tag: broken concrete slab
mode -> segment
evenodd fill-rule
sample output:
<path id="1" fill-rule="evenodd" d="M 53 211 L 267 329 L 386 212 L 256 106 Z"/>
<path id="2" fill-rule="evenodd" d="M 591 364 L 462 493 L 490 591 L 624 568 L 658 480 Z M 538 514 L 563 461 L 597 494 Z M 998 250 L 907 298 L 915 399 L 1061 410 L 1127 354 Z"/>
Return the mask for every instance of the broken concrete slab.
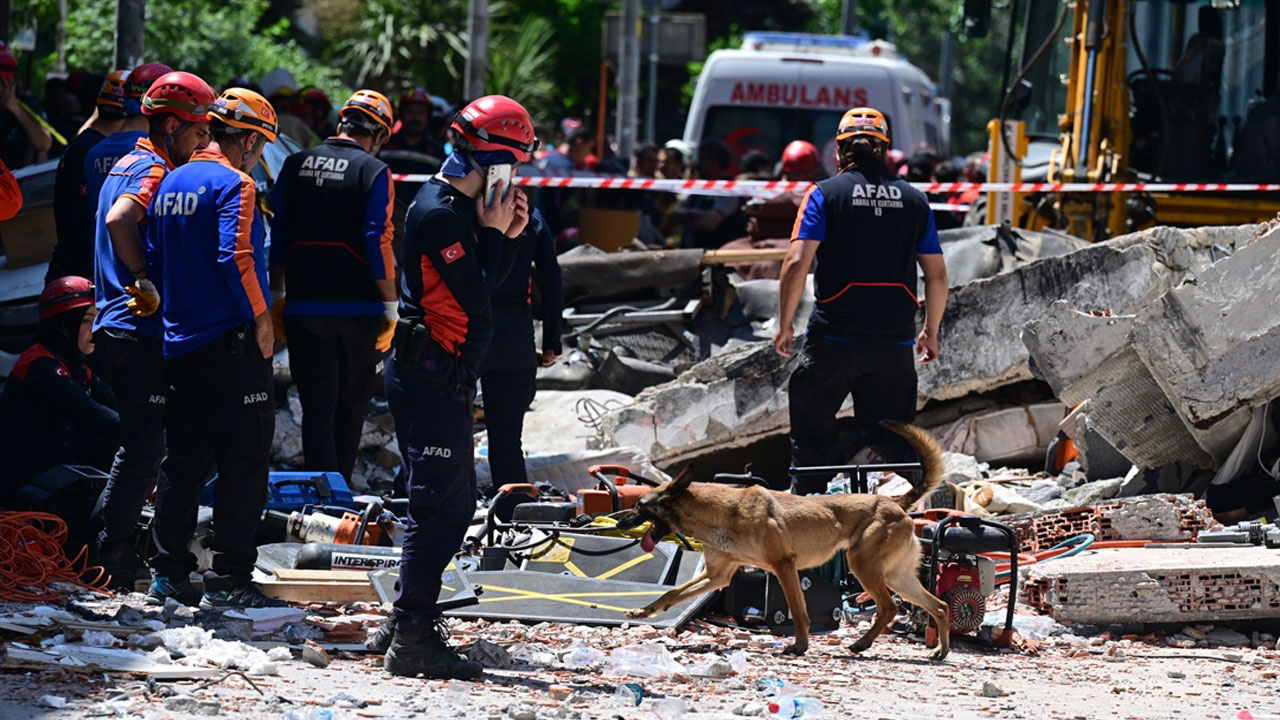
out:
<path id="1" fill-rule="evenodd" d="M 1202 269 L 1193 283 L 1186 283 L 1129 315 L 1098 316 L 1076 311 L 1066 301 L 1053 304 L 1043 316 L 1027 324 L 1022 338 L 1038 371 L 1069 406 L 1089 399 L 1089 424 L 1136 466 L 1152 469 L 1175 461 L 1205 468 L 1223 461 L 1247 425 L 1250 405 L 1280 395 L 1280 277 L 1274 271 L 1280 264 L 1280 230 L 1272 230 L 1255 242 L 1239 247 L 1234 255 Z M 1156 238 L 1173 236 L 1172 231 L 1151 234 Z M 1196 264 L 1199 255 L 1176 262 Z"/>
<path id="2" fill-rule="evenodd" d="M 669 465 L 686 461 L 708 450 L 747 446 L 760 439 L 787 431 L 789 424 L 786 388 L 795 359 L 779 356 L 768 342 L 760 342 L 724 353 L 694 366 L 671 382 L 646 389 L 630 405 L 610 411 L 602 418 L 600 429 L 604 446 L 628 445 L 642 448 L 658 465 Z"/>
<path id="3" fill-rule="evenodd" d="M 1190 546 L 1164 549 L 1136 548 L 1104 549 L 1027 568 L 1021 598 L 1035 609 L 1061 622 L 1101 625 L 1131 623 L 1138 619 L 1145 623 L 1181 623 L 1280 618 L 1280 553 L 1263 548 L 1198 548 Z"/>
<path id="4" fill-rule="evenodd" d="M 944 229 L 938 233 L 948 271 L 949 285 L 954 287 L 1009 271 L 1019 266 L 1040 259 L 1062 255 L 1084 248 L 1089 244 L 1083 240 L 1051 229 L 1044 232 L 1024 230 L 1006 230 L 993 225 Z"/>
<path id="5" fill-rule="evenodd" d="M 578 248 L 559 256 L 565 300 L 568 304 L 585 298 L 606 299 L 622 297 L 641 292 L 662 294 L 662 289 L 683 288 L 698 282 L 701 275 L 703 250 L 666 250 L 653 252 L 619 253 L 594 252 Z"/>

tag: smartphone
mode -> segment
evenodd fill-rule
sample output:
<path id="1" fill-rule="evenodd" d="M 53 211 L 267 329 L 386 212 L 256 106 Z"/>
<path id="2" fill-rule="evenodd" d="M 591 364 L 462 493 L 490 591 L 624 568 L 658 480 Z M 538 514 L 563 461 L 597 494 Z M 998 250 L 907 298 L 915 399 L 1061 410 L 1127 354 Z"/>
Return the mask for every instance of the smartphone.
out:
<path id="1" fill-rule="evenodd" d="M 503 190 L 505 194 L 509 189 L 513 173 L 513 164 L 496 164 L 487 166 L 485 190 L 487 200 L 486 205 L 492 205 L 495 201 L 494 190 L 496 182 L 500 180 L 503 182 Z"/>

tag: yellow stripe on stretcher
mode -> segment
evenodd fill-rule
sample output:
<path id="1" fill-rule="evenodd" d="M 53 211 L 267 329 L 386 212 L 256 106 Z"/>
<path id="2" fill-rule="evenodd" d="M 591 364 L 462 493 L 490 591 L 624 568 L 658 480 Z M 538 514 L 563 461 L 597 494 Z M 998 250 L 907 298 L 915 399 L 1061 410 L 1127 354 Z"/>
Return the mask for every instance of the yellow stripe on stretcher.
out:
<path id="1" fill-rule="evenodd" d="M 547 600 L 613 611 L 621 613 L 631 609 L 584 600 L 579 598 L 628 597 L 661 595 L 666 589 L 647 591 L 590 592 L 576 593 L 557 593 L 551 594 L 485 584 L 486 595 L 489 591 L 510 593 L 511 597 L 480 597 L 480 603 L 488 603 L 518 600 Z"/>

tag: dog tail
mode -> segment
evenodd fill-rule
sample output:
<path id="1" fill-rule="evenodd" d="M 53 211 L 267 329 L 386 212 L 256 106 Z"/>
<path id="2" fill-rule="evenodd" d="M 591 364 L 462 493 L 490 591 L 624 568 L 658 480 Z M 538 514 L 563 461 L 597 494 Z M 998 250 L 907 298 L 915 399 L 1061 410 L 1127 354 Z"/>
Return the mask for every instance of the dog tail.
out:
<path id="1" fill-rule="evenodd" d="M 913 487 L 910 491 L 899 499 L 899 504 L 905 509 L 909 509 L 939 486 L 942 478 L 944 466 L 942 449 L 933 437 L 925 430 L 915 425 L 886 420 L 880 423 L 882 427 L 904 438 L 916 451 L 923 469 L 923 480 L 921 484 Z"/>

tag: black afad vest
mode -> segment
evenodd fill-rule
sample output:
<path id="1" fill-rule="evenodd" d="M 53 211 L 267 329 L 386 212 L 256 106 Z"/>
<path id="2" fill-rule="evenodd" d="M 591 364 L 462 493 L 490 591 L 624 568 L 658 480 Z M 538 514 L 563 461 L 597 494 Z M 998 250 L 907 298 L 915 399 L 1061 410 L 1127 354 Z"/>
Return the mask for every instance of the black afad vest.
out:
<path id="1" fill-rule="evenodd" d="M 917 288 L 916 259 L 918 243 L 927 231 L 931 211 L 926 196 L 905 182 L 882 173 L 860 171 L 856 166 L 820 183 L 826 224 L 824 238 L 817 251 L 814 277 L 816 302 L 809 329 L 833 337 L 850 340 L 878 342 L 907 342 L 916 336 Z"/>
<path id="2" fill-rule="evenodd" d="M 372 183 L 386 167 L 384 163 L 365 152 L 356 142 L 331 138 L 317 146 L 286 158 L 278 179 L 285 184 L 285 238 L 273 237 L 272 242 L 286 242 L 286 279 L 290 302 L 358 302 L 380 303 L 382 298 L 369 270 L 365 238 L 365 210 Z"/>

